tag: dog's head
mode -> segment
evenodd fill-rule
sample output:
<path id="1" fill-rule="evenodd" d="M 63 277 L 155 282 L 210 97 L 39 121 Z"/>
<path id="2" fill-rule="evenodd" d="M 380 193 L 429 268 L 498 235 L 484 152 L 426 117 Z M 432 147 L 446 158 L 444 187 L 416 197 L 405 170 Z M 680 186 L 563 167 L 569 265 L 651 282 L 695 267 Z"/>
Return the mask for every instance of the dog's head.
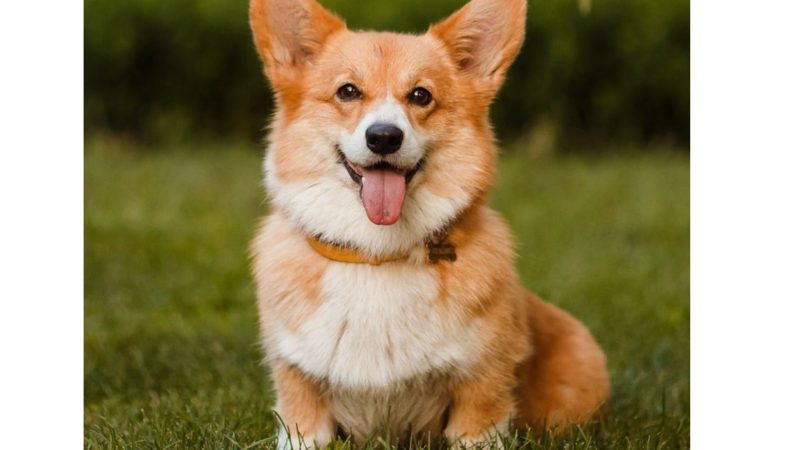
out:
<path id="1" fill-rule="evenodd" d="M 474 0 L 421 35 L 349 31 L 343 22 L 313 0 L 250 0 L 250 21 L 256 45 L 278 102 L 265 164 L 268 188 L 275 207 L 286 214 L 307 233 L 331 241 L 352 245 L 371 255 L 408 250 L 447 225 L 472 204 L 483 201 L 492 182 L 496 149 L 488 119 L 488 107 L 523 42 L 526 0 Z"/>

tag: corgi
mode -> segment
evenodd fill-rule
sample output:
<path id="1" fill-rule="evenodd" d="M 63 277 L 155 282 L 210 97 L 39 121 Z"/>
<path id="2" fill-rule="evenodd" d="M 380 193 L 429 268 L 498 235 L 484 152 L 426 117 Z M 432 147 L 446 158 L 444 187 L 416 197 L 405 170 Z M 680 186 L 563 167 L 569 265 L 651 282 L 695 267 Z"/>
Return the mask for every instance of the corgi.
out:
<path id="1" fill-rule="evenodd" d="M 581 322 L 524 289 L 516 272 L 512 235 L 501 217 L 486 205 L 495 172 L 497 148 L 488 118 L 489 107 L 524 39 L 526 0 L 474 0 L 421 35 L 349 30 L 343 21 L 313 0 L 250 0 L 249 14 L 255 45 L 275 95 L 276 111 L 272 119 L 264 163 L 265 183 L 272 208 L 252 243 L 252 271 L 256 283 L 261 335 L 276 394 L 275 412 L 280 418 L 279 449 L 324 446 L 341 435 L 359 444 L 375 436 L 409 439 L 445 438 L 452 446 L 500 441 L 514 427 L 559 429 L 592 418 L 610 394 L 604 353 Z"/>

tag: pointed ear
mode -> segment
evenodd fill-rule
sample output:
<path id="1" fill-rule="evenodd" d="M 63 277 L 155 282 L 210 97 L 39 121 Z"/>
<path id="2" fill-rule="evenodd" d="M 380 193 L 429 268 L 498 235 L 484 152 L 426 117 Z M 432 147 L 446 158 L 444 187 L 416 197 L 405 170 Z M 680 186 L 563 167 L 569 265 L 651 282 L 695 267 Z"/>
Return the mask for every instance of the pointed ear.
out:
<path id="1" fill-rule="evenodd" d="M 279 85 L 284 81 L 293 79 L 302 68 L 319 52 L 327 38 L 336 31 L 346 28 L 344 22 L 326 10 L 314 0 L 251 0 L 249 10 L 250 24 L 257 49 L 264 64 L 266 73 L 274 85 Z"/>
<path id="2" fill-rule="evenodd" d="M 473 0 L 443 21 L 432 26 L 427 33 L 437 36 L 445 45 L 452 59 L 460 69 L 474 77 L 480 82 L 485 82 L 492 95 L 501 85 L 506 72 L 518 53 L 523 42 L 524 38 L 527 5 L 525 0 Z"/>

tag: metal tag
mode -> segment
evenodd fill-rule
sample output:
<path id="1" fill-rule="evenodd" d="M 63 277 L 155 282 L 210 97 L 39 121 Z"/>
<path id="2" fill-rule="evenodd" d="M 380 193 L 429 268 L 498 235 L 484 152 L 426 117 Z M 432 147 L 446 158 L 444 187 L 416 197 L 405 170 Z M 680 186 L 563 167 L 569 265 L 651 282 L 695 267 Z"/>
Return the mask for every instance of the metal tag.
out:
<path id="1" fill-rule="evenodd" d="M 439 232 L 433 236 L 427 241 L 428 259 L 430 263 L 436 263 L 441 260 L 449 261 L 451 262 L 456 261 L 457 256 L 454 245 L 447 241 L 447 232 Z"/>

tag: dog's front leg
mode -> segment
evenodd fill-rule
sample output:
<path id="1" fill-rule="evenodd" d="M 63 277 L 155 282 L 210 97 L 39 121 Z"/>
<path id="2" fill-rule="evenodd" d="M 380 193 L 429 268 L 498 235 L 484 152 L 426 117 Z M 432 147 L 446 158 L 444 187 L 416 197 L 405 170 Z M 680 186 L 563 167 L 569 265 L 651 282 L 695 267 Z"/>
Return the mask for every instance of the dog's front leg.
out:
<path id="1" fill-rule="evenodd" d="M 502 371 L 496 369 L 487 370 L 470 378 L 456 383 L 452 388 L 448 423 L 444 433 L 453 448 L 463 446 L 469 448 L 479 444 L 487 444 L 494 445 L 498 448 L 503 448 L 502 437 L 506 435 L 514 412 L 513 381 L 504 376 Z"/>
<path id="2" fill-rule="evenodd" d="M 275 411 L 279 417 L 279 425 L 277 450 L 300 450 L 317 447 L 322 448 L 332 440 L 334 435 L 334 427 L 327 400 L 323 394 L 318 382 L 307 376 L 296 367 L 280 359 L 274 359 L 271 364 L 277 398 Z"/>

